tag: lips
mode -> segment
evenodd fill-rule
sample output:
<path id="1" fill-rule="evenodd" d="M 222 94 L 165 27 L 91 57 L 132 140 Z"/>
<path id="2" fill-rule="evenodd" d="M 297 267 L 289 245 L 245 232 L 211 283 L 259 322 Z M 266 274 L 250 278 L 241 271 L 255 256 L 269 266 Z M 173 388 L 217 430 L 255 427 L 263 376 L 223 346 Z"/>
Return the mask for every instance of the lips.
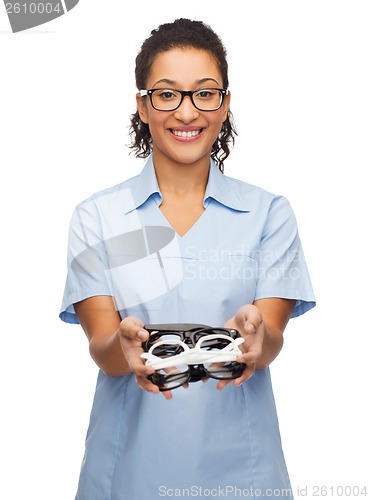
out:
<path id="1" fill-rule="evenodd" d="M 197 129 L 193 128 L 191 129 L 170 129 L 170 132 L 175 136 L 177 140 L 184 141 L 189 141 L 196 140 L 200 135 L 203 130 L 203 128 L 199 128 Z"/>
<path id="2" fill-rule="evenodd" d="M 201 133 L 201 129 L 197 130 L 186 131 L 178 130 L 172 130 L 172 133 L 178 137 L 185 137 L 189 138 L 190 137 L 194 137 L 200 134 Z"/>

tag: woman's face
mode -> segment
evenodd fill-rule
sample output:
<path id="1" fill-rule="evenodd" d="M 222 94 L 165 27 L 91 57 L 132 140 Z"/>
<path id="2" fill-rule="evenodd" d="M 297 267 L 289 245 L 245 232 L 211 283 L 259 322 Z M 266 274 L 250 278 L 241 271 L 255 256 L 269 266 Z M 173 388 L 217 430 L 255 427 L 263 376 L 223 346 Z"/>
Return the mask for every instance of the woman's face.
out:
<path id="1" fill-rule="evenodd" d="M 215 111 L 200 111 L 194 107 L 190 98 L 186 95 L 179 108 L 173 111 L 157 111 L 151 106 L 149 97 L 141 98 L 138 93 L 137 104 L 141 120 L 149 125 L 153 146 L 155 162 L 173 162 L 183 164 L 191 164 L 203 161 L 208 167 L 212 146 L 221 131 L 222 123 L 226 120 L 229 107 L 229 94 L 225 97 L 222 107 Z M 192 48 L 176 48 L 159 54 L 154 61 L 147 82 L 147 89 L 171 88 L 181 90 L 196 90 L 202 88 L 223 88 L 223 81 L 216 61 L 211 53 Z"/>

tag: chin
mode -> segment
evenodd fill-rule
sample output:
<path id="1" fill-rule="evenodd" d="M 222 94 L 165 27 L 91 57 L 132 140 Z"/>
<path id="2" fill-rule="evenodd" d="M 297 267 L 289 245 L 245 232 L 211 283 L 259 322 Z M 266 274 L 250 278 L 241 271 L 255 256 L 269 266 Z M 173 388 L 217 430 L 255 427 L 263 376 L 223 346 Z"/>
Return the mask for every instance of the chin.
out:
<path id="1" fill-rule="evenodd" d="M 210 162 L 211 150 L 202 151 L 197 153 L 188 151 L 184 151 L 185 148 L 178 148 L 178 145 L 174 151 L 157 150 L 155 155 L 155 148 L 153 151 L 155 156 L 159 159 L 162 157 L 167 159 L 167 161 L 171 161 L 178 164 L 190 165 L 195 164 L 199 162 L 204 161 Z M 177 151 L 181 149 L 183 151 Z"/>

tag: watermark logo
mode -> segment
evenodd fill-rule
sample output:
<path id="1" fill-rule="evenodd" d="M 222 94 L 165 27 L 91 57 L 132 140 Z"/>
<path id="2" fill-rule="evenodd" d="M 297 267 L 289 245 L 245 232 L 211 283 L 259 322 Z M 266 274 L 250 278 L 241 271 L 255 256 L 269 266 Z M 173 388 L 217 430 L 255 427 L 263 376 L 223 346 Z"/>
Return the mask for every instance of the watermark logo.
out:
<path id="1" fill-rule="evenodd" d="M 27 0 L 19 1 L 10 1 L 4 0 L 5 7 L 13 33 L 26 30 L 35 27 L 53 20 L 65 14 L 75 7 L 79 2 L 79 0 L 41 0 L 31 1 Z"/>
<path id="2" fill-rule="evenodd" d="M 119 310 L 145 303 L 154 299 L 165 299 L 166 294 L 180 283 L 183 278 L 183 271 L 180 250 L 175 232 L 172 228 L 164 226 L 141 226 L 143 227 L 107 238 L 82 249 L 71 261 L 71 269 L 80 276 L 80 283 L 88 276 L 98 282 L 103 274 L 107 279 Z M 75 248 L 81 241 L 77 239 L 71 242 L 71 246 Z"/>

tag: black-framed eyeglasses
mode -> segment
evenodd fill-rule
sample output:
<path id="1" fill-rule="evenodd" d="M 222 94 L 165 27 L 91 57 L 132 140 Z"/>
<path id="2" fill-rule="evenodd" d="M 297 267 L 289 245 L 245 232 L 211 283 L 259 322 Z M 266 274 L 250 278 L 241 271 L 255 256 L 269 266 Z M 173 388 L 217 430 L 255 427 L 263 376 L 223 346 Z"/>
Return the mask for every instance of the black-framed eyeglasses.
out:
<path id="1" fill-rule="evenodd" d="M 237 346 L 243 342 L 237 330 L 222 328 L 212 328 L 205 325 L 181 324 L 169 324 L 167 325 L 147 325 L 143 327 L 150 333 L 150 337 L 143 344 L 144 353 L 142 357 L 148 360 L 147 363 L 151 364 L 156 371 L 148 377 L 162 391 L 172 390 L 189 382 L 195 382 L 205 378 L 212 378 L 220 380 L 228 380 L 240 377 L 247 365 L 234 361 L 241 352 Z"/>
<path id="2" fill-rule="evenodd" d="M 139 90 L 141 97 L 149 96 L 152 107 L 156 110 L 161 111 L 173 111 L 179 108 L 185 96 L 189 96 L 195 108 L 201 111 L 216 111 L 222 106 L 224 99 L 228 92 L 226 89 L 212 88 L 203 88 L 191 91 L 185 91 L 169 88 L 159 88 L 157 89 Z"/>

